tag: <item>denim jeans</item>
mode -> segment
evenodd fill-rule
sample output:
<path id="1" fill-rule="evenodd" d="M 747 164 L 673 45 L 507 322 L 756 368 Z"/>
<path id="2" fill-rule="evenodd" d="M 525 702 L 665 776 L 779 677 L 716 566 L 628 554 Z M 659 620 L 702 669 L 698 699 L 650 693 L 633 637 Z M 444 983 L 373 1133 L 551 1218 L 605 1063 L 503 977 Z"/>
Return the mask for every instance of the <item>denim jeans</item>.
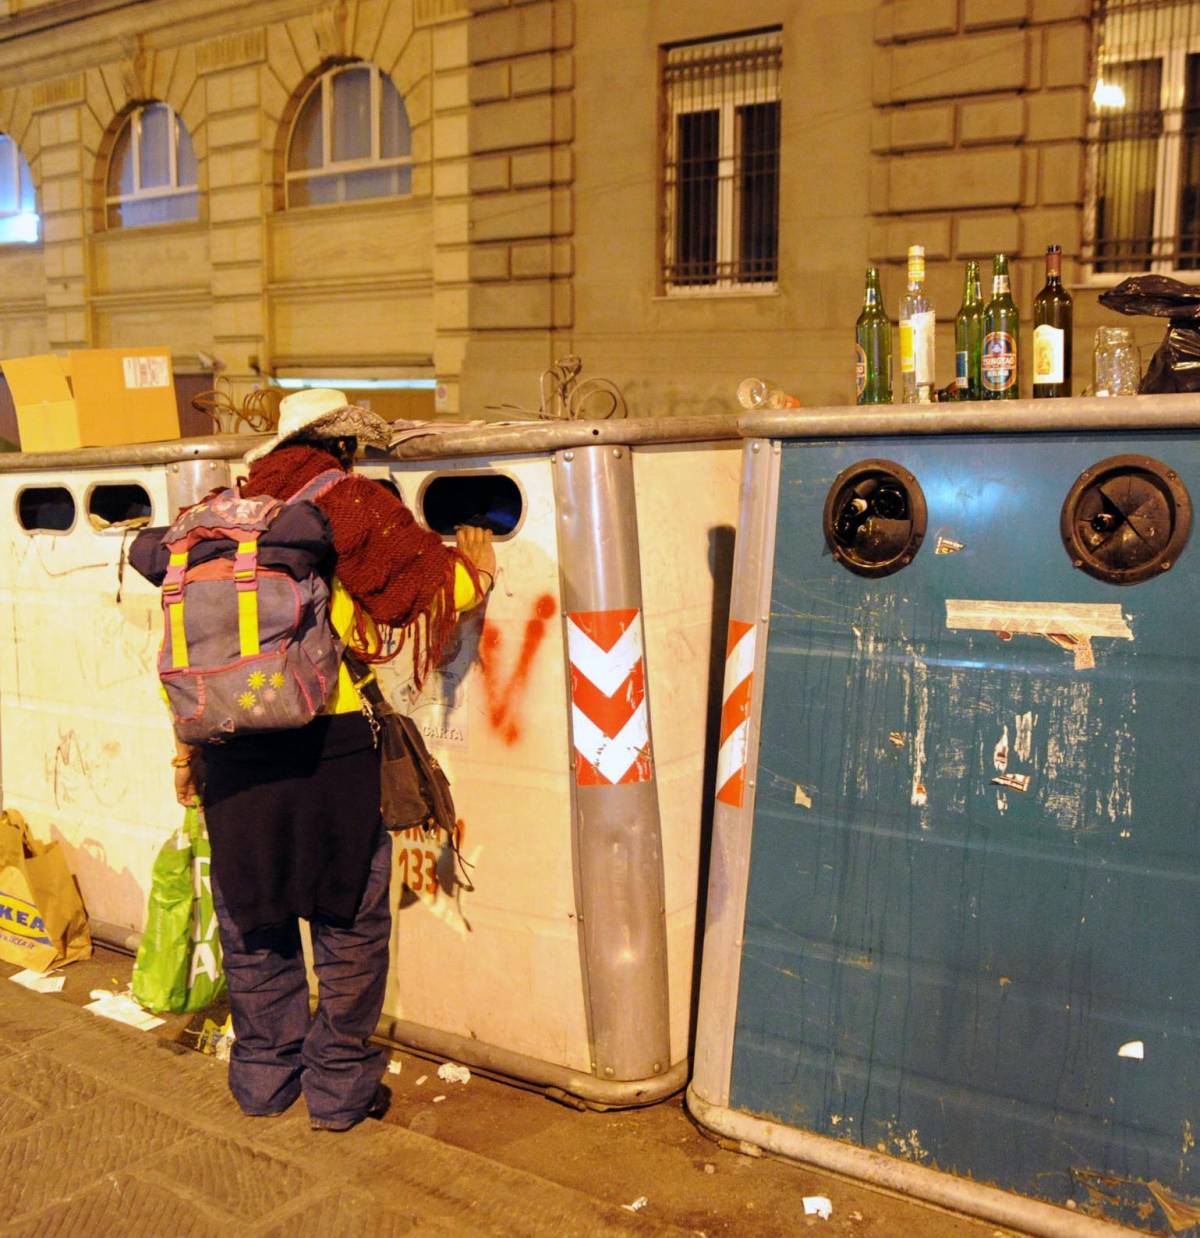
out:
<path id="1" fill-rule="evenodd" d="M 375 1032 L 382 1009 L 387 976 L 391 925 L 390 903 L 391 837 L 382 829 L 364 892 L 353 922 L 337 925 L 316 919 L 310 922 L 314 966 L 318 982 L 318 1008 L 311 1016 L 298 920 L 242 934 L 229 917 L 214 873 L 212 886 L 232 1011 L 235 1040 L 230 1057 L 229 1086 L 244 1113 L 255 1117 L 283 1113 L 303 1091 L 314 1124 L 342 1125 L 362 1117 L 370 1106 L 385 1066 L 385 1054 L 366 1039 Z"/>

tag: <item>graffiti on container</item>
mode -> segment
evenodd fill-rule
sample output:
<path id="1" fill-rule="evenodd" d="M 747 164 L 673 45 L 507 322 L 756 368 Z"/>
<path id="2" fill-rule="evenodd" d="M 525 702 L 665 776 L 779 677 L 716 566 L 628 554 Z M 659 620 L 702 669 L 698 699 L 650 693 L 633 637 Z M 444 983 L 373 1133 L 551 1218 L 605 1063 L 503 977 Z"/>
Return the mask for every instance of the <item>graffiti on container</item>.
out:
<path id="1" fill-rule="evenodd" d="M 113 738 L 104 741 L 87 753 L 75 729 L 59 727 L 57 744 L 44 758 L 44 773 L 46 782 L 52 788 L 54 804 L 58 808 L 75 804 L 115 807 L 123 801 L 126 790 L 115 764 L 121 753 L 121 744 Z"/>
<path id="2" fill-rule="evenodd" d="M 519 707 L 525 691 L 534 660 L 547 635 L 549 621 L 556 613 L 557 607 L 553 598 L 547 594 L 536 599 L 525 627 L 521 648 L 507 676 L 502 676 L 499 665 L 503 646 L 502 630 L 492 622 L 485 623 L 479 649 L 479 657 L 487 704 L 488 723 L 510 747 L 520 739 L 521 729 Z"/>

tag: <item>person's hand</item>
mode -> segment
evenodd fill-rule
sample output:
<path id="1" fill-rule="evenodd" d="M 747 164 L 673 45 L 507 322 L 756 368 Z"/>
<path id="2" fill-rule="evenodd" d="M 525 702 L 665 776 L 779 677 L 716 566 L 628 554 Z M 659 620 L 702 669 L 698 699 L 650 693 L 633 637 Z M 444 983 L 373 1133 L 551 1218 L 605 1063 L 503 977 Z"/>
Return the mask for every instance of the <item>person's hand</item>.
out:
<path id="1" fill-rule="evenodd" d="M 176 797 L 178 802 L 185 807 L 192 807 L 198 794 L 194 773 L 189 765 L 184 767 L 176 768 L 174 780 Z"/>
<path id="2" fill-rule="evenodd" d="M 493 532 L 488 528 L 466 525 L 458 528 L 456 532 L 458 550 L 473 564 L 477 571 L 485 572 L 494 580 L 497 564 L 493 541 Z"/>

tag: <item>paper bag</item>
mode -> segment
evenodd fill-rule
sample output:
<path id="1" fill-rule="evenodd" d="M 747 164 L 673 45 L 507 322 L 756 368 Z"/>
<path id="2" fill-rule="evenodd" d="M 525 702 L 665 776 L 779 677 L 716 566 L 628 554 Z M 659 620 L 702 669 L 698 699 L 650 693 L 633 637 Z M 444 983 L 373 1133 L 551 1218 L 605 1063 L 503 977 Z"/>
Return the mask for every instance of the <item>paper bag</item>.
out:
<path id="1" fill-rule="evenodd" d="M 56 966 L 91 957 L 92 949 L 87 916 L 80 893 L 58 841 L 45 846 L 33 839 L 21 814 L 11 810 L 0 814 L 0 958 L 22 967 L 44 972 Z"/>

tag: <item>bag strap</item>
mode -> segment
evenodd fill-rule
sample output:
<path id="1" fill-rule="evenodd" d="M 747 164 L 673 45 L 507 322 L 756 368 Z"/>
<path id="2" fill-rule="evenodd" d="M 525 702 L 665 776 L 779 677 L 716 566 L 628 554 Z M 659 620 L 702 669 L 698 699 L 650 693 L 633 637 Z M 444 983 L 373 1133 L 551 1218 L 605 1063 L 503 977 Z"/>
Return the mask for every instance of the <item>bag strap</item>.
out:
<path id="1" fill-rule="evenodd" d="M 290 504 L 307 501 L 315 503 L 321 496 L 335 485 L 347 478 L 350 474 L 340 469 L 330 469 L 324 471 L 313 478 L 287 499 L 285 503 Z"/>

